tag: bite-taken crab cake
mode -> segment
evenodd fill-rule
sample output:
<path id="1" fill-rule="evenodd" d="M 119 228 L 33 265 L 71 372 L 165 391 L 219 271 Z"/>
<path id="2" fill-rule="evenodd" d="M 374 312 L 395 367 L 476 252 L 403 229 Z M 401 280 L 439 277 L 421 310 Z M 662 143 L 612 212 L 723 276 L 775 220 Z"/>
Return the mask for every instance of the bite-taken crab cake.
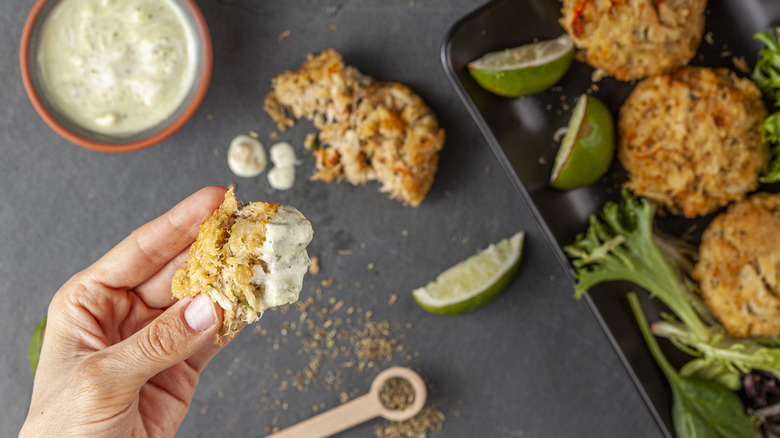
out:
<path id="1" fill-rule="evenodd" d="M 201 226 L 197 239 L 190 249 L 186 264 L 176 272 L 172 282 L 172 293 L 177 299 L 202 293 L 224 308 L 223 325 L 217 335 L 229 339 L 235 336 L 243 324 L 257 321 L 266 309 L 297 301 L 302 287 L 302 281 L 310 263 L 306 248 L 313 236 L 313 230 L 309 221 L 295 208 L 287 205 L 272 203 L 254 202 L 242 206 L 237 201 L 231 188 L 225 195 L 223 203 Z"/>
<path id="2" fill-rule="evenodd" d="M 767 114 L 759 91 L 752 81 L 742 78 L 725 69 L 685 67 L 671 74 L 660 75 L 645 79 L 638 84 L 620 109 L 618 124 L 619 138 L 618 157 L 629 176 L 625 186 L 636 194 L 653 200 L 671 213 L 692 217 L 709 214 L 731 202 L 740 200 L 758 187 L 760 175 L 765 171 L 770 159 L 770 149 L 762 140 L 758 127 Z"/>
<path id="3" fill-rule="evenodd" d="M 385 82 L 373 84 L 347 119 L 325 125 L 319 135 L 320 148 L 314 151 L 317 161 L 318 172 L 313 177 L 328 182 L 342 178 L 356 186 L 375 179 L 381 183 L 380 191 L 386 192 L 405 203 L 416 207 L 421 203 L 433 182 L 438 160 L 438 152 L 443 148 L 445 133 L 439 127 L 435 116 L 419 96 L 400 83 Z"/>
<path id="4" fill-rule="evenodd" d="M 438 163 L 438 152 L 442 149 L 445 138 L 444 130 L 440 129 L 435 115 L 419 96 L 406 86 L 396 82 L 375 82 L 352 67 L 343 65 L 342 56 L 330 48 L 318 55 L 310 55 L 297 72 L 284 72 L 272 80 L 272 90 L 266 98 L 265 109 L 282 131 L 302 117 L 313 120 L 314 126 L 321 130 L 318 135 L 310 135 L 305 142 L 309 146 L 314 145 L 317 162 L 317 171 L 313 178 L 328 182 L 343 180 L 355 185 L 377 180 L 381 184 L 380 191 L 386 192 L 406 205 L 419 206 L 431 188 Z"/>
<path id="5" fill-rule="evenodd" d="M 578 48 L 584 49 L 587 63 L 598 69 L 602 69 L 619 80 L 627 81 L 670 72 L 687 64 L 694 55 L 702 38 L 706 0 L 563 0 L 561 24 L 571 37 Z"/>
<path id="6" fill-rule="evenodd" d="M 700 284 L 701 294 L 706 304 L 731 335 L 736 337 L 759 336 L 780 336 L 780 231 L 780 194 L 758 193 L 730 206 L 726 212 L 716 217 L 704 232 L 699 250 L 699 258 L 692 275 Z"/>

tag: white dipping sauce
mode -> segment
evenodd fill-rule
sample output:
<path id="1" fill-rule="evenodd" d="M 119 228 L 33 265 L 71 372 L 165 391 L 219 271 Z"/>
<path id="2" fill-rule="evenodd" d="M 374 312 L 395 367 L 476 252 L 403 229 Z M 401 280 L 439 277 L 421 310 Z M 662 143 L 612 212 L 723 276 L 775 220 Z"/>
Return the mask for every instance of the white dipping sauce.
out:
<path id="1" fill-rule="evenodd" d="M 269 183 L 275 190 L 288 190 L 294 185 L 295 179 L 295 171 L 294 167 L 297 163 L 295 153 L 291 145 L 285 142 L 280 142 L 272 146 L 269 151 L 271 160 L 276 166 L 268 172 L 268 178 Z"/>
<path id="2" fill-rule="evenodd" d="M 262 144 L 258 140 L 246 135 L 239 135 L 232 140 L 229 147 L 227 155 L 227 160 L 229 167 L 237 176 L 244 177 L 253 177 L 262 173 L 266 166 L 266 154 Z"/>
<path id="3" fill-rule="evenodd" d="M 187 23 L 180 6 L 170 0 L 63 0 L 52 9 L 43 24 L 37 58 L 45 85 L 51 99 L 61 112 L 74 122 L 90 130 L 103 134 L 128 136 L 153 126 L 171 116 L 185 99 L 196 77 L 196 51 L 194 30 Z"/>
<path id="4" fill-rule="evenodd" d="M 290 303 L 297 301 L 302 287 L 303 278 L 310 264 L 310 260 L 306 251 L 306 247 L 313 237 L 313 230 L 309 221 L 296 209 L 287 205 L 282 205 L 276 213 L 265 224 L 265 238 L 259 252 L 260 258 L 267 268 L 268 272 L 264 271 L 262 266 L 258 265 L 253 268 L 253 284 L 263 285 L 265 306 L 272 307 Z"/>

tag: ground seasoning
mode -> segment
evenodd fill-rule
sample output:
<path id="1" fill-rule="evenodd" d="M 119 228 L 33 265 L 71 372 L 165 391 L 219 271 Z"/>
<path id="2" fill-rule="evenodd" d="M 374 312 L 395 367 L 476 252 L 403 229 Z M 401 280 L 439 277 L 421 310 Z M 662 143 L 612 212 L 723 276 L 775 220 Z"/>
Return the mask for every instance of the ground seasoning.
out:
<path id="1" fill-rule="evenodd" d="M 408 380 L 399 377 L 395 377 L 387 380 L 381 389 L 379 394 L 380 400 L 385 407 L 392 410 L 404 410 L 410 407 L 414 402 L 416 393 L 412 385 Z"/>
<path id="2" fill-rule="evenodd" d="M 445 417 L 443 413 L 434 406 L 426 406 L 419 414 L 406 421 L 398 422 L 385 422 L 375 426 L 374 430 L 376 438 L 429 438 L 434 436 L 441 430 Z"/>
<path id="3" fill-rule="evenodd" d="M 332 277 L 310 285 L 307 292 L 301 293 L 302 301 L 272 309 L 283 317 L 281 325 L 276 321 L 267 327 L 260 321 L 251 328 L 256 339 L 267 345 L 269 355 L 280 349 L 297 348 L 299 356 L 304 360 L 294 367 L 273 372 L 271 381 L 261 381 L 260 398 L 253 407 L 269 416 L 264 433 L 274 433 L 287 426 L 282 421 L 281 411 L 294 409 L 279 397 L 286 391 L 294 389 L 301 392 L 324 390 L 337 392 L 340 403 L 345 403 L 365 393 L 368 385 L 355 380 L 355 374 L 364 375 L 368 382 L 381 370 L 391 366 L 412 366 L 420 354 L 406 345 L 406 333 L 415 327 L 411 322 L 388 321 L 374 318 L 374 310 L 384 305 L 393 306 L 399 298 L 397 294 L 374 298 L 369 308 L 349 304 L 348 294 L 360 296 L 376 289 L 375 285 L 358 282 L 337 284 Z M 375 433 L 377 438 L 432 438 L 441 428 L 445 417 L 441 410 L 428 406 L 412 419 L 402 422 L 377 422 Z M 392 379 L 386 386 L 387 393 L 383 401 L 389 408 L 403 409 L 414 401 L 414 391 L 409 382 L 402 379 Z M 315 415 L 333 407 L 323 401 L 311 406 L 310 414 Z M 318 258 L 312 275 L 320 272 Z M 357 387 L 346 385 L 345 381 L 354 382 Z M 208 410 L 204 405 L 200 413 L 205 415 Z M 217 418 L 222 419 L 222 413 L 217 413 Z"/>

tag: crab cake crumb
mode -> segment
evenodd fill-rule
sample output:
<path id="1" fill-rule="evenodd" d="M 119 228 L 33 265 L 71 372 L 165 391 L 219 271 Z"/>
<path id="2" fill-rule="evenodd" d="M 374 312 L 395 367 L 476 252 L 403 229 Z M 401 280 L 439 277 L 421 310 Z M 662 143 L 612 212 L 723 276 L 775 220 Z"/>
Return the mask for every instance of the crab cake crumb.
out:
<path id="1" fill-rule="evenodd" d="M 563 0 L 561 24 L 571 36 L 576 46 L 585 50 L 586 62 L 595 68 L 604 70 L 619 80 L 627 81 L 670 72 L 686 64 L 693 57 L 702 38 L 705 20 L 704 15 L 706 0 Z"/>
<path id="2" fill-rule="evenodd" d="M 732 336 L 740 337 L 755 336 L 780 336 L 780 232 L 780 194 L 759 193 L 730 206 L 727 212 L 716 217 L 704 232 L 699 250 L 699 259 L 693 271 L 693 278 L 700 282 L 701 294 L 707 305 Z"/>
<path id="3" fill-rule="evenodd" d="M 740 78 L 726 69 L 717 69 L 686 67 L 671 74 L 655 76 L 644 80 L 637 85 L 620 110 L 618 124 L 619 138 L 618 158 L 628 173 L 629 181 L 624 185 L 638 195 L 646 197 L 665 207 L 670 213 L 693 217 L 710 213 L 731 202 L 740 200 L 758 187 L 760 174 L 765 171 L 770 159 L 770 151 L 757 128 L 767 115 L 759 89 L 749 80 Z"/>

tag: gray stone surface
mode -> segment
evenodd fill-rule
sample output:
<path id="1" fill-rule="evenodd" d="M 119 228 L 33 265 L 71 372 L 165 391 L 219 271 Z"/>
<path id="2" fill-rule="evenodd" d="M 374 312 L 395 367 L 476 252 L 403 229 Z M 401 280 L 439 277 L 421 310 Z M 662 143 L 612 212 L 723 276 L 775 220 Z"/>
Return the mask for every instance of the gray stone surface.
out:
<path id="1" fill-rule="evenodd" d="M 144 151 L 122 154 L 96 153 L 66 142 L 43 123 L 24 94 L 18 66 L 18 41 L 32 1 L 10 0 L 0 3 L 0 161 L 0 295 L 0 332 L 4 343 L 0 353 L 0 436 L 15 436 L 25 418 L 32 385 L 27 359 L 27 343 L 34 326 L 45 314 L 51 296 L 68 277 L 90 264 L 134 229 L 205 185 L 236 183 L 239 199 L 284 202 L 298 207 L 312 222 L 316 232 L 309 253 L 320 257 L 321 273 L 306 278 L 302 297 L 313 296 L 323 280 L 334 279 L 331 287 L 322 287 L 323 302 L 345 301 L 339 315 L 345 318 L 348 306 L 374 312 L 371 320 L 393 322 L 393 332 L 411 357 L 398 353 L 381 365 L 408 365 L 422 373 L 434 389 L 429 399 L 447 415 L 440 437 L 648 437 L 660 435 L 636 390 L 585 304 L 572 299 L 572 290 L 533 220 L 446 79 L 439 60 L 439 48 L 446 30 L 458 19 L 481 4 L 482 0 L 371 0 L 199 1 L 211 30 L 215 52 L 213 81 L 202 105 L 189 123 L 171 138 Z M 295 188 L 285 192 L 272 191 L 265 178 L 243 179 L 232 176 L 224 156 L 231 137 L 254 130 L 269 147 L 274 124 L 261 108 L 273 75 L 298 66 L 306 54 L 331 47 L 341 51 L 347 62 L 378 79 L 404 82 L 420 93 L 437 114 L 448 135 L 435 183 L 426 201 L 416 210 L 387 199 L 374 183 L 363 187 L 309 180 L 315 162 L 300 147 L 311 125 L 303 122 L 280 136 L 295 145 L 302 159 Z M 306 391 L 279 386 L 307 366 L 312 356 L 302 349 L 306 333 L 281 335 L 283 322 L 300 320 L 299 310 L 266 313 L 258 329 L 250 326 L 207 367 L 179 436 L 263 436 L 270 427 L 285 427 L 312 415 L 313 407 L 328 408 L 339 405 L 339 392 L 363 393 L 377 371 L 342 367 L 342 360 L 322 362 L 319 382 L 307 385 Z M 525 261 L 513 285 L 494 302 L 477 311 L 453 318 L 426 314 L 411 300 L 410 291 L 432 279 L 439 271 L 522 228 L 528 232 Z M 345 437 L 372 437 L 374 421 L 341 434 Z M 329 388 L 323 377 L 341 371 L 337 389 Z M 360 329 L 357 312 L 345 329 Z"/>

